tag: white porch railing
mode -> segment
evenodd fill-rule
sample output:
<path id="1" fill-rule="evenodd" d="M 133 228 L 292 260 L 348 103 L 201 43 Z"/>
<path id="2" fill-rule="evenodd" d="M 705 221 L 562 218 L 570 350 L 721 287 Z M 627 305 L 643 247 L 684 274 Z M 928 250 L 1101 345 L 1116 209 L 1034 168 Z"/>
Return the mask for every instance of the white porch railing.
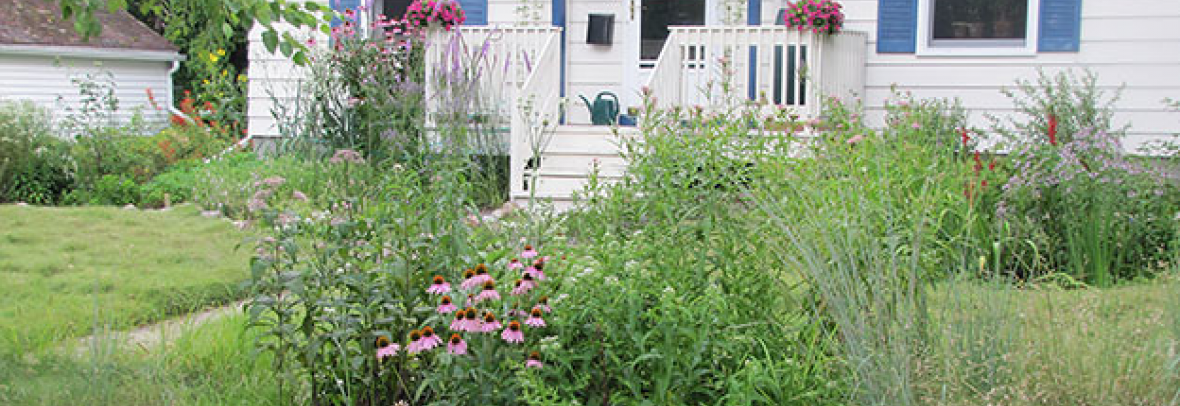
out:
<path id="1" fill-rule="evenodd" d="M 538 27 L 461 27 L 451 31 L 433 30 L 428 33 L 428 46 L 425 57 L 426 75 L 426 98 L 428 111 L 436 111 L 438 96 L 446 92 L 438 87 L 449 84 L 437 77 L 443 69 L 466 69 L 468 78 L 474 78 L 478 83 L 478 93 L 471 96 L 495 98 L 482 104 L 498 109 L 494 112 L 507 119 L 511 112 L 507 110 L 511 102 L 517 98 L 519 90 L 534 70 L 541 50 L 552 38 L 560 33 L 560 28 Z M 485 111 L 472 113 L 494 113 Z"/>
<path id="2" fill-rule="evenodd" d="M 519 196 L 531 188 L 526 186 L 525 170 L 527 161 L 544 150 L 554 129 L 561 117 L 561 36 L 552 34 L 538 55 L 534 69 L 511 104 L 512 113 L 511 125 L 510 190 L 513 197 Z"/>
<path id="3" fill-rule="evenodd" d="M 433 127 L 431 120 L 435 113 L 444 111 L 440 104 L 456 98 L 491 98 L 480 103 L 469 103 L 465 100 L 460 101 L 463 106 L 479 105 L 493 110 L 465 112 L 471 114 L 495 114 L 509 124 L 507 144 L 510 160 L 509 185 L 513 197 L 525 192 L 525 165 L 534 150 L 542 146 L 548 133 L 560 120 L 561 28 L 552 27 L 463 27 L 453 31 L 437 30 L 428 34 L 428 47 L 426 53 L 426 103 L 428 127 Z M 464 94 L 456 94 L 455 89 L 442 88 L 449 85 L 446 76 L 461 77 L 475 81 L 474 91 Z M 466 72 L 461 74 L 452 74 L 448 72 Z"/>
<path id="4" fill-rule="evenodd" d="M 696 26 L 692 27 L 673 27 L 647 85 L 660 106 L 701 106 L 705 108 L 726 108 L 722 101 L 746 99 L 752 94 L 756 99 L 791 108 L 803 118 L 814 117 L 820 113 L 821 95 L 846 95 L 850 93 L 862 94 L 864 89 L 864 66 L 866 34 L 856 32 L 846 32 L 834 35 L 820 35 L 779 26 Z"/>

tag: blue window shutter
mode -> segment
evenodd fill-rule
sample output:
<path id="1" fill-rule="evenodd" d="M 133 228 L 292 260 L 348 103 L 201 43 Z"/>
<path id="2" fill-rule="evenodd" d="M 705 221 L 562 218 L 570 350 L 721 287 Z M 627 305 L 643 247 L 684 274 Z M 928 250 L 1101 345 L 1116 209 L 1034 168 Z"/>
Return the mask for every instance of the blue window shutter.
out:
<path id="1" fill-rule="evenodd" d="M 466 18 L 464 25 L 472 25 L 479 26 L 488 24 L 488 18 L 487 14 L 488 4 L 488 0 L 458 0 L 465 14 Z"/>
<path id="2" fill-rule="evenodd" d="M 917 33 L 918 0 L 879 0 L 877 25 L 878 23 L 877 53 L 914 53 L 916 49 Z"/>
<path id="3" fill-rule="evenodd" d="M 1077 52 L 1080 48 L 1081 14 L 1081 0 L 1041 0 L 1039 29 L 1038 50 L 1042 52 Z"/>

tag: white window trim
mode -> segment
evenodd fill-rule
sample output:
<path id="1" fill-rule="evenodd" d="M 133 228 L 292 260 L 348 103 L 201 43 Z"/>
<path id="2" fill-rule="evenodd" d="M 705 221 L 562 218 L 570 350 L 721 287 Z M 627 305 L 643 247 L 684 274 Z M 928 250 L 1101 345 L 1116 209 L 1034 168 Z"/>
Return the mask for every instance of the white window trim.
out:
<path id="1" fill-rule="evenodd" d="M 922 56 L 1031 56 L 1036 55 L 1039 33 L 1039 14 L 1041 0 L 1028 0 L 1029 4 L 1026 27 L 1027 33 L 1024 46 L 994 47 L 988 47 L 966 46 L 958 47 L 951 45 L 931 46 L 933 26 L 934 0 L 918 0 L 917 55 Z"/>

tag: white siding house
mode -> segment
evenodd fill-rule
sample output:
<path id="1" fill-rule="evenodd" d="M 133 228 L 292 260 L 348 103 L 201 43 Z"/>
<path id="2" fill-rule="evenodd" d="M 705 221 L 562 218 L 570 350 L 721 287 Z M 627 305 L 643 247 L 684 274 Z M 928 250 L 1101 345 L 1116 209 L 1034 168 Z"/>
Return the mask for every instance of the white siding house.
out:
<path id="1" fill-rule="evenodd" d="M 79 108 L 81 96 L 76 82 L 90 77 L 98 81 L 111 81 L 120 106 L 115 117 L 126 120 L 138 110 L 148 119 L 162 120 L 172 100 L 172 73 L 182 59 L 176 47 L 125 12 L 112 14 L 99 12 L 95 15 L 103 26 L 102 34 L 85 42 L 74 30 L 72 24 L 61 20 L 57 2 L 52 0 L 0 0 L 0 9 L 8 11 L 6 18 L 0 21 L 0 100 L 29 100 L 61 116 Z M 149 99 L 149 90 L 155 101 L 154 106 Z"/>
<path id="2" fill-rule="evenodd" d="M 606 127 L 589 126 L 591 118 L 576 96 L 610 91 L 621 96 L 623 108 L 639 105 L 640 89 L 647 86 L 663 104 L 706 104 L 701 85 L 718 79 L 716 59 L 723 55 L 735 66 L 728 78 L 738 86 L 739 94 L 768 99 L 796 110 L 804 118 L 817 114 L 820 94 L 862 97 L 871 121 L 880 125 L 892 87 L 918 97 L 958 98 L 971 114 L 972 125 L 987 128 L 986 115 L 1006 116 L 1015 112 L 1012 103 L 1000 91 L 1020 79 L 1035 80 L 1038 69 L 1053 73 L 1064 70 L 1089 70 L 1097 75 L 1100 86 L 1111 93 L 1123 88 L 1121 100 L 1115 105 L 1117 123 L 1130 125 L 1128 148 L 1180 133 L 1180 114 L 1166 110 L 1162 100 L 1180 95 L 1180 0 L 841 0 L 846 20 L 843 33 L 833 36 L 802 34 L 784 27 L 778 16 L 791 0 L 459 0 L 471 17 L 463 34 L 484 38 L 494 32 L 514 33 L 501 38 L 530 38 L 504 48 L 525 49 L 530 61 L 537 61 L 527 80 L 512 81 L 505 104 L 516 103 L 523 96 L 570 99 L 564 121 L 543 160 L 538 193 L 561 200 L 585 181 L 585 169 L 595 157 L 616 174 L 621 167 Z M 271 102 L 254 91 L 297 79 L 299 71 L 260 53 L 251 53 L 268 65 L 265 78 L 251 73 L 251 134 L 278 136 L 264 116 Z M 589 41 L 592 15 L 608 15 L 606 41 Z M 513 156 L 514 195 L 521 196 L 519 164 L 526 158 Z M 335 6 L 342 8 L 360 4 L 358 0 L 340 0 Z M 529 31 L 522 27 L 553 26 L 553 31 Z M 520 144 L 518 124 L 513 124 L 513 145 Z M 547 37 L 559 45 L 551 56 Z"/>

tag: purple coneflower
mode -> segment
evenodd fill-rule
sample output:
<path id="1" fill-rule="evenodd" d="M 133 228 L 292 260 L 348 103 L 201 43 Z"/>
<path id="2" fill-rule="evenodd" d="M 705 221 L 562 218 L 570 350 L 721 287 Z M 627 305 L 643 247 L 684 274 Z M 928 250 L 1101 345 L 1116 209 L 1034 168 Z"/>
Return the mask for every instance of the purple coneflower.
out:
<path id="1" fill-rule="evenodd" d="M 543 260 L 538 260 L 533 263 L 534 264 L 525 270 L 525 275 L 532 275 L 532 277 L 538 280 L 543 280 L 547 278 L 544 273 L 545 261 Z"/>
<path id="2" fill-rule="evenodd" d="M 542 310 L 538 308 L 534 308 L 529 315 L 525 322 L 525 324 L 531 327 L 536 327 L 538 328 L 546 326 L 546 323 L 542 317 Z"/>
<path id="3" fill-rule="evenodd" d="M 527 274 L 526 272 L 523 276 L 521 281 L 523 286 L 527 286 L 527 289 L 531 289 L 536 287 L 537 283 L 534 274 Z"/>
<path id="4" fill-rule="evenodd" d="M 513 290 L 509 293 L 512 295 L 521 295 L 527 293 L 531 288 L 529 285 L 524 283 L 522 279 L 516 279 Z"/>
<path id="5" fill-rule="evenodd" d="M 526 259 L 530 259 L 536 257 L 538 254 L 531 245 L 526 245 L 523 252 L 521 253 L 520 257 Z"/>
<path id="6" fill-rule="evenodd" d="M 476 332 L 481 332 L 481 324 L 476 311 L 472 306 L 465 309 L 465 319 L 460 328 L 459 331 Z"/>
<path id="7" fill-rule="evenodd" d="M 544 365 L 540 359 L 540 353 L 534 351 L 529 354 L 525 364 L 526 368 L 534 368 L 541 369 Z"/>
<path id="8" fill-rule="evenodd" d="M 418 330 L 414 330 L 409 333 L 410 342 L 406 349 L 409 354 L 414 354 L 423 351 L 422 337 L 422 333 Z"/>
<path id="9" fill-rule="evenodd" d="M 427 326 L 422 329 L 421 332 L 422 337 L 421 340 L 421 347 L 420 347 L 423 351 L 432 349 L 442 343 L 442 340 L 436 335 L 431 327 Z"/>
<path id="10" fill-rule="evenodd" d="M 441 299 L 440 305 L 437 310 L 439 314 L 444 314 L 452 312 L 458 309 L 453 303 L 450 296 L 444 295 Z"/>
<path id="11" fill-rule="evenodd" d="M 465 323 L 465 318 L 466 314 L 465 310 L 460 310 L 455 312 L 455 316 L 448 328 L 452 331 L 465 331 L 463 327 Z"/>
<path id="12" fill-rule="evenodd" d="M 480 285 L 475 281 L 475 271 L 471 268 L 465 270 L 464 275 L 464 279 L 461 283 L 460 288 L 466 290 Z"/>
<path id="13" fill-rule="evenodd" d="M 524 338 L 520 323 L 517 321 L 511 321 L 508 325 L 504 330 L 501 336 L 506 342 L 511 343 L 524 343 Z"/>
<path id="14" fill-rule="evenodd" d="M 523 268 L 523 264 L 516 258 L 512 258 L 514 259 L 511 259 L 508 265 L 508 269 L 510 270 L 514 270 Z"/>
<path id="15" fill-rule="evenodd" d="M 488 273 L 488 267 L 484 264 L 480 263 L 474 268 L 475 274 L 474 280 L 475 278 L 477 286 L 484 283 L 489 281 L 493 281 L 493 279 Z"/>
<path id="16" fill-rule="evenodd" d="M 493 313 L 489 312 L 485 312 L 482 325 L 479 330 L 486 333 L 497 331 L 503 326 L 495 317 Z"/>
<path id="17" fill-rule="evenodd" d="M 460 335 L 456 333 L 451 336 L 449 341 L 447 345 L 447 349 L 450 354 L 455 355 L 465 355 L 467 351 L 467 345 Z"/>
<path id="18" fill-rule="evenodd" d="M 444 278 L 440 275 L 437 275 L 433 278 L 431 286 L 427 288 L 426 292 L 430 294 L 444 294 L 450 291 L 450 284 L 446 282 Z"/>
<path id="19" fill-rule="evenodd" d="M 495 285 L 493 281 L 489 280 L 484 283 L 482 290 L 475 298 L 476 303 L 482 302 L 486 300 L 500 300 L 500 295 L 495 289 Z"/>
<path id="20" fill-rule="evenodd" d="M 401 347 L 397 344 L 393 344 L 386 336 L 379 336 L 376 341 L 377 350 L 376 355 L 379 360 L 388 357 L 394 356 Z"/>
<path id="21" fill-rule="evenodd" d="M 546 296 L 541 296 L 538 300 L 537 305 L 533 308 L 540 309 L 546 313 L 550 313 L 551 309 L 547 303 L 549 298 Z"/>

